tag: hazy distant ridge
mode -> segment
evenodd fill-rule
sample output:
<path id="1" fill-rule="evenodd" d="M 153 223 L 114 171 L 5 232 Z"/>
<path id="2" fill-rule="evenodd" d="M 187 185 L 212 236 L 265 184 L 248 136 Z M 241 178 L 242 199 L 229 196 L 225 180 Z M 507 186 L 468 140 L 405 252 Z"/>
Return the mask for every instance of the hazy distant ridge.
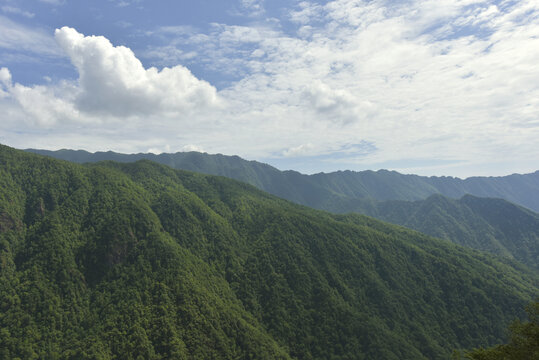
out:
<path id="1" fill-rule="evenodd" d="M 525 175 L 517 174 L 500 177 L 473 177 L 465 179 L 450 177 L 429 177 L 414 175 L 406 175 L 393 171 L 382 170 L 376 171 L 343 171 L 306 175 L 293 171 L 281 171 L 269 165 L 254 161 L 247 161 L 237 156 L 213 155 L 195 152 L 180 152 L 173 154 L 123 154 L 112 152 L 101 152 L 91 153 L 84 151 L 65 150 L 53 151 L 28 149 L 32 152 L 79 163 L 112 160 L 122 162 L 132 162 L 142 159 L 147 159 L 176 168 L 229 177 L 246 182 L 277 196 L 302 204 L 321 209 L 337 212 L 347 211 L 345 204 L 351 199 L 398 200 L 421 200 L 438 193 L 453 198 L 459 198 L 467 194 L 483 197 L 501 198 L 539 212 L 539 171 Z"/>

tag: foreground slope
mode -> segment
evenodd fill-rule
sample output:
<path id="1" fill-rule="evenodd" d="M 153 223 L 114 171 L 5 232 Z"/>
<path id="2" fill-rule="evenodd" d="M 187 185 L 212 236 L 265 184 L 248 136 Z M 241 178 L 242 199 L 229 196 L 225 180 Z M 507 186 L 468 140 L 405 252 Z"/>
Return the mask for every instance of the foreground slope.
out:
<path id="1" fill-rule="evenodd" d="M 130 359 L 139 356 L 146 359 L 172 358 L 177 359 L 213 359 L 249 358 L 250 354 L 259 354 L 259 358 L 289 358 L 288 354 L 266 333 L 256 319 L 245 311 L 225 280 L 211 267 L 182 247 L 162 229 L 159 219 L 151 209 L 144 191 L 124 176 L 102 167 L 86 168 L 26 155 L 1 147 L 0 152 L 0 300 L 0 358 Z"/>
<path id="2" fill-rule="evenodd" d="M 527 269 L 408 230 L 356 215 L 332 215 L 291 204 L 233 180 L 180 171 L 146 161 L 130 164 L 107 163 L 79 166 L 0 147 L 0 263 L 1 269 L 0 356 L 30 358 L 133 358 L 140 353 L 145 358 L 164 358 L 439 359 L 447 358 L 453 348 L 484 346 L 503 341 L 506 326 L 538 292 L 536 275 Z"/>
<path id="3" fill-rule="evenodd" d="M 376 201 L 397 200 L 415 201 L 425 199 L 433 194 L 440 194 L 452 198 L 459 198 L 467 194 L 482 197 L 501 198 L 539 212 L 539 171 L 525 175 L 516 174 L 499 177 L 473 177 L 465 179 L 450 177 L 429 177 L 413 175 L 406 175 L 393 171 L 382 170 L 376 171 L 343 171 L 306 175 L 293 171 L 281 171 L 269 165 L 254 161 L 247 161 L 236 156 L 212 155 L 204 153 L 192 152 L 169 154 L 123 154 L 112 152 L 101 152 L 91 153 L 84 151 L 65 150 L 53 151 L 28 149 L 28 151 L 79 163 L 109 160 L 124 162 L 131 162 L 143 159 L 147 159 L 176 168 L 223 176 L 246 182 L 274 195 L 305 205 L 319 209 L 335 212 L 344 212 L 347 201 L 354 199 L 371 199 Z"/>

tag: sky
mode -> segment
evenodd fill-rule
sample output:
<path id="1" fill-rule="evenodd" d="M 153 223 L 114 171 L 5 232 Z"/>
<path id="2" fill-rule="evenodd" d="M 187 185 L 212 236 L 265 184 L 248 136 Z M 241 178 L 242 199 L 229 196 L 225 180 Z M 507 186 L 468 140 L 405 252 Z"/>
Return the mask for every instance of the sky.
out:
<path id="1" fill-rule="evenodd" d="M 233 155 L 307 173 L 343 170 L 390 169 L 405 173 L 458 177 L 491 176 L 533 172 L 539 169 L 539 1 L 425 0 L 384 1 L 338 0 L 333 1 L 255 0 L 93 0 L 0 0 L 0 143 L 18 148 L 109 150 L 126 153 L 196 151 Z"/>

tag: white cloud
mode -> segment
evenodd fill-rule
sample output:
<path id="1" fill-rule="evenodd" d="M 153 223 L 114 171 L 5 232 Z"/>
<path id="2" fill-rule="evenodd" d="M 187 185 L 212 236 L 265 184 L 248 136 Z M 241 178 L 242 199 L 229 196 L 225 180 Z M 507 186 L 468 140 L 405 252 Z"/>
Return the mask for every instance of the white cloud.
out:
<path id="1" fill-rule="evenodd" d="M 9 13 L 23 16 L 27 18 L 32 18 L 36 15 L 35 14 L 27 11 L 25 11 L 19 8 L 7 5 L 3 6 L 1 8 L 4 13 Z"/>
<path id="2" fill-rule="evenodd" d="M 0 48 L 10 51 L 24 51 L 42 56 L 57 57 L 62 56 L 61 50 L 59 48 L 51 35 L 42 30 L 38 30 L 16 23 L 4 16 L 0 16 L 0 44 Z"/>
<path id="3" fill-rule="evenodd" d="M 69 96 L 56 96 L 54 88 L 43 86 L 39 86 L 27 87 L 17 83 L 13 84 L 10 71 L 6 68 L 0 68 L 0 82 L 3 86 L 0 89 L 0 98 L 9 98 L 13 100 L 18 104 L 25 115 L 22 119 L 26 122 L 33 124 L 37 124 L 44 127 L 49 127 L 61 121 L 75 121 L 80 119 L 80 115 L 78 111 L 69 100 Z M 68 94 L 74 90 L 65 82 L 62 85 L 62 95 Z M 13 109 L 13 102 L 9 105 Z"/>
<path id="4" fill-rule="evenodd" d="M 349 91 L 342 89 L 332 89 L 320 81 L 315 81 L 306 88 L 304 93 L 315 110 L 320 113 L 328 119 L 337 122 L 346 123 L 355 121 L 358 116 L 364 115 L 366 113 L 357 108 L 361 104 Z M 368 101 L 363 104 L 368 106 Z"/>
<path id="5" fill-rule="evenodd" d="M 170 145 L 166 144 L 157 148 L 156 147 L 150 148 L 145 152 L 149 153 L 157 154 L 165 153 L 169 153 L 171 152 L 171 148 Z"/>
<path id="6" fill-rule="evenodd" d="M 191 144 L 190 144 L 183 146 L 181 149 L 181 151 L 186 152 L 205 152 L 203 148 L 199 146 Z"/>
<path id="7" fill-rule="evenodd" d="M 9 92 L 8 92 L 12 85 L 11 74 L 7 68 L 0 68 L 0 99 L 5 98 L 9 96 Z"/>
<path id="8" fill-rule="evenodd" d="M 135 4 L 139 4 L 143 2 L 143 0 L 108 0 L 111 2 L 115 3 L 117 8 L 118 7 L 122 8 Z M 48 1 L 56 1 L 54 0 L 45 0 Z"/>
<path id="9" fill-rule="evenodd" d="M 160 70 L 153 68 L 145 69 L 141 63 L 130 49 L 122 46 L 115 47 L 106 38 L 99 36 L 84 36 L 72 28 L 64 27 L 55 31 L 55 38 L 64 51 L 68 54 L 79 75 L 78 93 L 75 102 L 77 108 L 84 112 L 92 114 L 103 114 L 122 117 L 134 115 L 141 116 L 153 114 L 186 114 L 200 107 L 211 107 L 217 103 L 216 90 L 208 83 L 194 77 L 188 69 L 182 66 L 177 66 Z"/>
<path id="10" fill-rule="evenodd" d="M 254 17 L 260 16 L 265 13 L 264 2 L 264 0 L 240 0 L 240 3 L 242 8 L 249 16 Z"/>
<path id="11" fill-rule="evenodd" d="M 223 96 L 237 100 L 238 108 L 263 122 L 284 115 L 287 123 L 278 137 L 290 149 L 296 148 L 295 143 L 315 143 L 328 150 L 337 142 L 352 143 L 364 140 L 374 142 L 379 150 L 362 159 L 363 163 L 379 163 L 406 158 L 421 158 L 425 153 L 434 159 L 484 162 L 500 156 L 498 149 L 503 148 L 506 157 L 524 156 L 538 160 L 539 149 L 532 149 L 539 130 L 532 114 L 539 113 L 536 100 L 539 96 L 539 37 L 538 8 L 530 2 L 505 3 L 503 9 L 485 1 L 415 1 L 404 4 L 375 1 L 370 2 L 339 0 L 322 5 L 304 2 L 290 18 L 299 23 L 298 38 L 258 26 L 240 28 L 222 25 L 219 33 L 213 35 L 214 39 L 228 39 L 226 47 L 204 53 L 215 63 L 233 68 L 250 69 L 251 73 L 222 91 Z M 242 44 L 248 39 L 263 57 L 245 56 L 235 48 L 233 39 Z M 271 131 L 277 132 L 278 120 L 272 120 L 275 125 Z M 282 134 L 290 130 L 296 139 Z"/>
<path id="12" fill-rule="evenodd" d="M 245 26 L 234 26 L 222 25 L 218 27 L 222 29 L 219 32 L 219 40 L 225 43 L 253 43 L 260 42 L 263 38 L 259 29 Z"/>
<path id="13" fill-rule="evenodd" d="M 181 62 L 187 61 L 196 58 L 198 54 L 193 51 L 184 51 L 176 47 L 171 45 L 166 45 L 168 46 L 152 47 L 144 52 L 144 57 L 148 58 L 153 60 L 152 63 L 157 64 L 164 65 Z"/>
<path id="14" fill-rule="evenodd" d="M 259 49 L 255 49 L 251 54 L 251 57 L 259 58 L 265 55 L 265 52 L 263 50 Z"/>
<path id="15" fill-rule="evenodd" d="M 66 0 L 38 0 L 38 1 L 52 5 L 54 5 L 55 6 L 64 4 Z"/>
<path id="16" fill-rule="evenodd" d="M 133 24 L 130 22 L 123 20 L 119 20 L 121 21 L 118 21 L 114 24 L 121 28 L 123 28 L 125 29 L 133 27 Z"/>
<path id="17" fill-rule="evenodd" d="M 298 5 L 299 10 L 294 10 L 290 12 L 289 17 L 291 21 L 301 24 L 306 24 L 310 22 L 321 20 L 321 16 L 323 8 L 323 6 L 319 4 L 313 4 L 306 1 L 301 1 Z"/>
<path id="18" fill-rule="evenodd" d="M 189 70 L 181 66 L 159 70 L 155 68 L 145 69 L 130 49 L 120 46 L 115 48 L 105 37 L 93 36 L 85 36 L 70 28 L 65 27 L 55 32 L 56 40 L 69 57 L 79 73 L 78 81 L 62 81 L 57 84 L 25 86 L 18 83 L 12 84 L 9 70 L 5 68 L 0 69 L 0 80 L 4 86 L 2 97 L 9 98 L 20 107 L 24 115 L 20 117 L 26 124 L 49 128 L 57 126 L 71 127 L 75 129 L 92 124 L 107 129 L 107 122 L 114 126 L 129 119 L 132 126 L 141 126 L 149 121 L 157 121 L 155 128 L 166 122 L 180 124 L 195 113 L 201 114 L 221 105 L 215 89 L 209 84 L 194 77 Z"/>
<path id="19" fill-rule="evenodd" d="M 298 146 L 287 149 L 281 154 L 286 157 L 294 157 L 299 156 L 310 155 L 315 148 L 314 144 L 308 143 L 307 144 L 303 144 Z"/>
<path id="20" fill-rule="evenodd" d="M 260 22 L 244 26 L 216 24 L 206 33 L 198 33 L 192 27 L 167 27 L 148 34 L 167 44 L 146 49 L 146 57 L 161 59 L 164 63 L 195 62 L 201 68 L 235 77 L 218 92 L 209 84 L 194 77 L 185 67 L 177 66 L 161 70 L 144 68 L 132 51 L 124 47 L 114 47 L 106 38 L 85 36 L 67 28 L 58 31 L 57 39 L 79 72 L 80 81 L 25 88 L 17 84 L 3 90 L 24 106 L 25 121 L 51 125 L 55 120 L 62 123 L 62 131 L 68 132 L 68 126 L 81 126 L 88 131 L 87 138 L 76 137 L 76 141 L 86 144 L 98 137 L 105 148 L 115 146 L 117 151 L 140 151 L 163 148 L 168 143 L 173 151 L 194 143 L 192 149 L 243 155 L 249 158 L 311 156 L 334 154 L 349 164 L 393 164 L 404 159 L 420 159 L 443 163 L 436 171 L 454 175 L 467 175 L 479 164 L 488 164 L 491 172 L 497 162 L 508 172 L 533 170 L 539 159 L 539 122 L 539 2 L 529 1 L 492 3 L 478 0 L 417 0 L 408 2 L 337 0 L 324 4 L 303 1 L 290 16 L 298 28 L 283 31 L 278 25 Z M 369 144 L 367 151 L 342 151 L 346 144 Z M 115 128 L 119 124 L 126 126 L 121 138 Z M 515 158 L 521 159 L 517 168 L 508 167 Z M 56 135 L 68 147 L 69 136 L 62 138 Z M 31 113 L 30 102 L 37 104 Z M 219 99 L 225 106 L 215 106 Z"/>
<path id="21" fill-rule="evenodd" d="M 46 86 L 38 86 L 28 87 L 18 84 L 9 89 L 10 94 L 20 105 L 28 117 L 28 121 L 43 127 L 52 127 L 58 123 L 81 122 L 85 121 L 69 97 L 65 95 L 69 91 L 66 89 L 62 89 L 62 96 L 56 96 L 54 89 Z"/>
<path id="22" fill-rule="evenodd" d="M 3 67 L 1 68 L 0 69 L 0 81 L 3 85 L 7 87 L 11 87 L 12 76 L 8 69 L 4 67 Z"/>
<path id="23" fill-rule="evenodd" d="M 159 35 L 166 34 L 177 35 L 191 35 L 195 33 L 196 31 L 192 26 L 184 25 L 178 25 L 176 26 L 162 26 L 157 29 L 153 31 L 149 31 L 148 30 L 147 35 L 159 34 Z"/>

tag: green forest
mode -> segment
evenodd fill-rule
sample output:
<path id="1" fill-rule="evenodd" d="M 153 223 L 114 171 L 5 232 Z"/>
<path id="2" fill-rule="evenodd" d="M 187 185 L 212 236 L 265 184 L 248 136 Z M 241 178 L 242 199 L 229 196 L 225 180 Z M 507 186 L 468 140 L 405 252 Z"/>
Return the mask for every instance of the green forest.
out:
<path id="1" fill-rule="evenodd" d="M 509 326 L 509 340 L 507 344 L 502 344 L 488 348 L 479 348 L 466 352 L 466 358 L 474 360 L 528 360 L 539 359 L 539 301 L 536 301 L 525 308 L 528 314 L 529 321 L 524 321 L 516 320 Z M 454 352 L 458 357 L 462 353 Z"/>
<path id="2" fill-rule="evenodd" d="M 146 160 L 133 163 L 104 162 L 82 165 L 31 154 L 0 145 L 0 359 L 449 359 L 454 351 L 488 348 L 511 340 L 506 328 L 517 319 L 526 320 L 525 306 L 538 299 L 539 277 L 536 269 L 507 258 L 494 256 L 361 215 L 337 215 L 297 205 L 231 179 L 175 169 Z"/>
<path id="3" fill-rule="evenodd" d="M 388 170 L 344 171 L 306 175 L 293 170 L 281 171 L 267 164 L 254 161 L 248 161 L 236 156 L 231 156 L 193 152 L 163 153 L 158 155 L 150 153 L 124 154 L 110 151 L 91 153 L 81 150 L 61 150 L 55 151 L 27 149 L 27 151 L 75 162 L 82 163 L 110 160 L 121 162 L 133 162 L 144 159 L 154 161 L 175 168 L 228 177 L 250 184 L 264 191 L 285 199 L 314 208 L 339 213 L 354 211 L 363 212 L 370 202 L 395 200 L 410 201 L 424 200 L 433 194 L 437 194 L 456 199 L 468 194 L 478 197 L 501 198 L 539 213 L 539 170 L 529 174 L 516 174 L 499 177 L 472 177 L 465 179 L 444 176 L 440 177 L 430 176 L 407 175 Z"/>
<path id="4" fill-rule="evenodd" d="M 123 154 L 112 152 L 91 153 L 84 151 L 65 150 L 51 151 L 31 149 L 27 151 L 81 163 L 109 160 L 121 162 L 132 162 L 143 159 L 150 160 L 175 168 L 228 177 L 251 184 L 264 191 L 299 204 L 335 213 L 358 213 L 410 228 L 435 237 L 445 239 L 460 245 L 488 252 L 521 262 L 535 268 L 539 267 L 539 214 L 530 210 L 539 211 L 539 171 L 531 174 L 499 177 L 473 177 L 465 180 L 449 177 L 426 177 L 402 174 L 388 170 L 355 172 L 349 171 L 304 175 L 294 171 L 280 171 L 272 166 L 254 161 L 247 161 L 236 156 L 214 155 L 195 152 L 180 152 L 173 154 Z"/>
<path id="5" fill-rule="evenodd" d="M 404 226 L 438 238 L 446 239 L 461 245 L 488 252 L 501 256 L 516 260 L 535 268 L 539 268 L 539 214 L 531 211 L 502 199 L 484 198 L 467 195 L 458 200 L 452 199 L 437 194 L 431 196 L 424 200 L 414 201 L 396 201 L 370 202 L 368 206 L 364 207 L 362 213 L 396 224 Z"/>

